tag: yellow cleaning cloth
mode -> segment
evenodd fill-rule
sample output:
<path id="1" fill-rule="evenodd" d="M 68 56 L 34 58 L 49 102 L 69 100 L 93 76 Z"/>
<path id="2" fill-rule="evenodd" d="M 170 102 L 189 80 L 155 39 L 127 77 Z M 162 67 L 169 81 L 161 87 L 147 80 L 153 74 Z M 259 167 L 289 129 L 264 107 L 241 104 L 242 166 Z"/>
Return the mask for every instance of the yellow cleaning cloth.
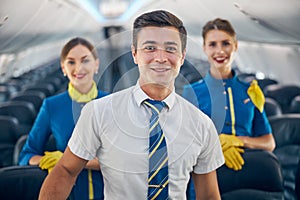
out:
<path id="1" fill-rule="evenodd" d="M 263 112 L 265 102 L 265 98 L 263 93 L 258 84 L 256 80 L 253 80 L 250 86 L 247 91 L 248 94 L 254 105 L 258 108 L 260 112 Z"/>

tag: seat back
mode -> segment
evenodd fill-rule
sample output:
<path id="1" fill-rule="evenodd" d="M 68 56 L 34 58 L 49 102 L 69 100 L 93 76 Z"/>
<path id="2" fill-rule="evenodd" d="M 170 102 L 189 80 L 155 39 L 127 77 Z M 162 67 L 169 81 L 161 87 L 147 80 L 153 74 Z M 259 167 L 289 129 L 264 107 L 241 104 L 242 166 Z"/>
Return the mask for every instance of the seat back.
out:
<path id="1" fill-rule="evenodd" d="M 273 153 L 267 151 L 250 149 L 246 149 L 244 154 L 242 155 L 245 162 L 243 169 L 239 171 L 235 171 L 228 168 L 224 165 L 217 170 L 218 181 L 221 195 L 222 195 L 222 199 L 247 199 L 251 200 L 256 199 L 283 199 L 283 181 L 280 164 L 276 157 Z"/>
<path id="2" fill-rule="evenodd" d="M 276 147 L 274 153 L 278 158 L 281 164 L 284 179 L 285 195 L 285 199 L 295 199 L 295 183 L 296 171 L 298 163 L 300 159 L 300 114 L 282 114 L 284 115 L 269 118 L 273 133 L 276 143 Z"/>
<path id="3" fill-rule="evenodd" d="M 0 164 L 0 168 L 2 167 L 11 166 L 13 162 L 13 156 L 14 146 L 17 140 L 18 130 L 18 125 L 19 127 L 18 121 L 16 118 L 9 116 L 0 116 Z"/>
<path id="4" fill-rule="evenodd" d="M 0 195 L 1 199 L 16 199 L 29 200 L 38 199 L 39 192 L 42 184 L 44 180 L 47 175 L 47 170 L 42 170 L 37 166 L 13 166 L 0 169 Z"/>
<path id="5" fill-rule="evenodd" d="M 27 102 L 11 101 L 7 102 L 5 102 L 0 105 L 0 115 L 10 116 L 14 117 L 18 120 L 19 124 L 19 130 L 20 136 L 29 132 L 34 122 L 35 118 L 37 114 L 34 107 L 31 103 Z"/>
<path id="6" fill-rule="evenodd" d="M 26 135 L 21 136 L 17 141 L 14 147 L 13 156 L 13 165 L 18 165 L 19 161 L 19 156 L 28 137 L 27 133 Z M 44 152 L 45 151 L 55 151 L 57 149 L 56 144 L 56 142 L 54 136 L 51 134 L 45 146 Z"/>
<path id="7" fill-rule="evenodd" d="M 42 83 L 49 83 L 53 85 L 55 90 L 55 92 L 59 90 L 63 83 L 61 79 L 60 78 L 56 76 L 56 73 L 55 75 L 51 75 L 46 78 L 47 79 L 42 80 Z"/>
<path id="8" fill-rule="evenodd" d="M 276 102 L 277 101 L 271 98 L 267 97 L 265 99 L 265 103 L 264 107 L 267 117 L 276 116 L 281 115 L 282 113 L 280 105 Z"/>
<path id="9" fill-rule="evenodd" d="M 25 90 L 26 91 L 39 91 L 44 93 L 46 97 L 48 97 L 54 95 L 56 91 L 55 92 L 55 88 L 53 84 L 49 83 L 40 83 L 37 85 L 28 86 Z"/>
<path id="10" fill-rule="evenodd" d="M 290 145 L 299 145 L 300 147 L 300 114 L 284 114 L 282 115 L 269 118 L 270 125 L 271 125 L 276 144 L 276 148 L 279 148 Z"/>
<path id="11" fill-rule="evenodd" d="M 0 85 L 0 102 L 4 102 L 8 100 L 10 98 L 10 94 L 11 94 L 7 88 L 8 87 Z"/>
<path id="12" fill-rule="evenodd" d="M 300 160 L 298 163 L 296 174 L 295 188 L 296 196 L 298 199 L 299 200 L 300 198 Z"/>
<path id="13" fill-rule="evenodd" d="M 21 93 L 17 94 L 10 99 L 12 101 L 23 101 L 27 102 L 32 103 L 36 111 L 37 114 L 42 104 L 43 100 L 45 97 L 46 96 L 42 93 L 37 91 L 27 91 L 29 92 Z"/>
<path id="14" fill-rule="evenodd" d="M 251 189 L 240 189 L 232 191 L 231 191 L 224 194 L 221 197 L 222 200 L 284 200 L 284 198 L 282 192 L 275 192 L 269 193 L 264 191 Z"/>
<path id="15" fill-rule="evenodd" d="M 24 144 L 25 144 L 28 137 L 28 134 L 21 136 L 17 141 L 14 147 L 13 156 L 13 165 L 18 165 L 19 157 L 21 151 L 22 151 Z"/>
<path id="16" fill-rule="evenodd" d="M 290 104 L 294 97 L 300 95 L 300 87 L 299 87 L 295 85 L 284 85 L 275 84 L 267 86 L 266 86 L 264 90 L 264 93 L 266 97 L 270 97 L 276 100 L 279 104 L 283 113 L 287 113 L 289 112 Z"/>
<path id="17" fill-rule="evenodd" d="M 295 97 L 294 98 L 291 103 L 290 108 L 290 113 L 300 113 L 300 95 L 299 95 Z"/>
<path id="18" fill-rule="evenodd" d="M 18 92 L 21 91 L 21 86 L 11 83 L 8 81 L 4 83 L 0 83 L 0 88 L 4 88 L 3 87 L 5 88 L 5 90 L 9 91 L 10 94 L 13 94 Z M 0 90 L 1 92 L 1 89 Z"/>
<path id="19" fill-rule="evenodd" d="M 265 79 L 260 79 L 256 80 L 258 81 L 258 84 L 263 91 L 265 87 L 269 85 L 276 84 L 278 84 L 278 81 L 275 80 L 270 78 L 263 78 Z"/>

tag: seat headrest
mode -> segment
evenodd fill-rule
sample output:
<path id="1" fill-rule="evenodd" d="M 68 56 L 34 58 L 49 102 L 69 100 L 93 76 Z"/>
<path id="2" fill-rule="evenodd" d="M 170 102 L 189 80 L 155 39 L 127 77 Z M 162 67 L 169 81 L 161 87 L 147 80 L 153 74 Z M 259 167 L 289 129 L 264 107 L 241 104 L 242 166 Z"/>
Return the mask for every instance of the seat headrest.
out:
<path id="1" fill-rule="evenodd" d="M 273 85 L 266 86 L 264 90 L 264 93 L 266 97 L 270 97 L 276 100 L 280 105 L 283 112 L 283 113 L 287 113 L 289 110 L 290 104 L 292 100 L 295 96 L 300 95 L 300 87 L 299 87 L 295 85 L 287 85 L 271 84 Z"/>
<path id="2" fill-rule="evenodd" d="M 271 98 L 267 97 L 265 99 L 265 103 L 264 107 L 266 114 L 268 117 L 273 116 L 277 116 L 282 114 L 281 108 L 279 104 L 276 102 L 277 101 Z"/>
<path id="3" fill-rule="evenodd" d="M 300 95 L 296 96 L 292 101 L 290 107 L 290 112 L 293 113 L 300 113 Z"/>
<path id="4" fill-rule="evenodd" d="M 291 145 L 293 144 L 300 145 L 300 114 L 284 114 L 282 115 L 269 118 L 270 125 L 271 125 L 274 138 L 276 142 L 276 148 L 286 145 Z"/>

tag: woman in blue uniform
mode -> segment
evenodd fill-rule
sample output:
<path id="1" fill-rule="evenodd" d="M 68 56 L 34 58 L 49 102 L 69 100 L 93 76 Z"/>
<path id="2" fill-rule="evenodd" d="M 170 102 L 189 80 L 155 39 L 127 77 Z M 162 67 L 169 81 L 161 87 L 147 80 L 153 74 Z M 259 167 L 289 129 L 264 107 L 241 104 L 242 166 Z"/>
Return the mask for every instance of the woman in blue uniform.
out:
<path id="1" fill-rule="evenodd" d="M 72 38 L 63 48 L 61 54 L 61 67 L 64 74 L 69 80 L 68 90 L 59 94 L 45 99 L 41 107 L 38 115 L 30 132 L 27 140 L 20 154 L 19 161 L 19 165 L 39 165 L 41 169 L 46 169 L 50 173 L 53 168 L 62 155 L 70 138 L 83 106 L 88 102 L 94 99 L 108 95 L 104 92 L 97 90 L 96 84 L 93 79 L 99 68 L 99 61 L 96 50 L 90 42 L 82 38 Z M 95 159 L 89 162 L 79 176 L 71 194 L 71 199 L 103 199 L 103 182 L 98 161 Z M 57 151 L 51 152 L 44 152 L 46 144 L 51 134 L 52 134 L 55 140 Z"/>
<path id="2" fill-rule="evenodd" d="M 218 131 L 223 153 L 225 158 L 225 165 L 234 170 L 241 170 L 244 163 L 244 161 L 241 155 L 244 151 L 244 148 L 260 149 L 269 151 L 273 151 L 275 147 L 275 142 L 272 134 L 271 128 L 264 110 L 264 98 L 263 94 L 255 80 L 250 83 L 243 82 L 238 79 L 236 71 L 231 68 L 238 45 L 235 32 L 229 21 L 218 18 L 206 23 L 202 30 L 203 42 L 203 49 L 208 58 L 210 65 L 210 69 L 203 80 L 184 87 L 182 96 L 195 105 L 212 119 Z"/>

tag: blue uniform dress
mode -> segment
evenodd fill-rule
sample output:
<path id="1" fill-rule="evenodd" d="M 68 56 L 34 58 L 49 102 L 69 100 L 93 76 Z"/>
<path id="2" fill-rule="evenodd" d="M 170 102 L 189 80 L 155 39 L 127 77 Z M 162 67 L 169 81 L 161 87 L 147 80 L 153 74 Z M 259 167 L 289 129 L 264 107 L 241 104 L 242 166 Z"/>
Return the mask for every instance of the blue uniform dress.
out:
<path id="1" fill-rule="evenodd" d="M 182 96 L 196 106 L 211 118 L 213 121 L 219 134 L 221 133 L 232 134 L 234 133 L 237 136 L 245 136 L 256 137 L 271 133 L 271 127 L 267 118 L 265 111 L 260 112 L 252 102 L 247 92 L 247 91 L 251 83 L 246 83 L 239 80 L 234 70 L 232 71 L 233 77 L 229 79 L 225 79 L 221 80 L 213 78 L 209 71 L 206 75 L 203 80 L 184 87 Z M 190 190 L 188 195 L 194 196 L 193 190 Z"/>
<path id="2" fill-rule="evenodd" d="M 47 98 L 44 100 L 34 124 L 30 132 L 27 140 L 20 154 L 19 161 L 19 165 L 28 165 L 31 157 L 35 155 L 44 155 L 44 148 L 51 134 L 53 134 L 56 144 L 56 149 L 62 152 L 66 149 L 67 145 L 79 116 L 84 103 L 73 102 L 67 91 L 60 94 Z M 89 199 L 89 183 L 88 170 L 83 170 L 78 177 L 75 185 L 71 193 L 72 199 L 81 199 L 79 200 Z M 103 199 L 103 178 L 101 172 L 99 171 L 92 170 L 93 190 L 94 199 Z M 99 90 L 97 98 L 100 98 L 108 94 Z"/>

